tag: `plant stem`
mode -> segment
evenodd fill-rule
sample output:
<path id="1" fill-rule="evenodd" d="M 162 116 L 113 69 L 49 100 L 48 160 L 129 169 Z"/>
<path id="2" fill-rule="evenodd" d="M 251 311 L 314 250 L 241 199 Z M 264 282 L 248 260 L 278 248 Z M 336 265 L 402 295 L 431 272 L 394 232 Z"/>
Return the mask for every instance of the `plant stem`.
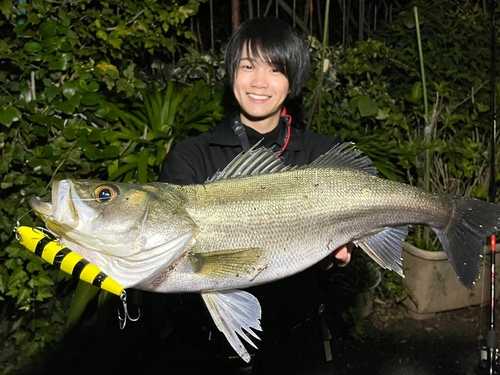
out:
<path id="1" fill-rule="evenodd" d="M 425 124 L 424 131 L 424 143 L 426 146 L 424 153 L 424 188 L 429 191 L 430 185 L 430 173 L 431 157 L 429 148 L 429 143 L 431 136 L 431 127 L 429 122 L 428 107 L 426 84 L 425 70 L 421 39 L 418 13 L 418 9 L 415 5 L 414 10 L 414 14 L 417 37 L 418 48 L 423 93 L 424 115 Z M 424 240 L 427 245 L 430 240 L 430 235 L 429 230 L 426 226 L 424 229 Z"/>
<path id="2" fill-rule="evenodd" d="M 321 90 L 324 74 L 325 62 L 326 54 L 326 50 L 328 31 L 329 24 L 328 23 L 329 18 L 330 0 L 326 1 L 325 17 L 323 33 L 322 54 L 321 61 L 321 65 L 320 76 L 318 84 L 319 93 L 318 102 L 318 117 L 321 112 Z M 321 133 L 321 121 L 318 121 L 317 132 Z"/>

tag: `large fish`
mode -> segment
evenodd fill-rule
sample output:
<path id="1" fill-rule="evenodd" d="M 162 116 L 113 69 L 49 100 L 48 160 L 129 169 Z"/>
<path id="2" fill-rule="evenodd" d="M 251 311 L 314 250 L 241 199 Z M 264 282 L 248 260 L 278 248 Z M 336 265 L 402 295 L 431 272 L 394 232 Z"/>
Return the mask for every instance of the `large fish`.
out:
<path id="1" fill-rule="evenodd" d="M 49 230 L 58 236 L 63 244 L 81 255 L 123 286 L 164 293 L 197 292 L 201 294 L 214 321 L 243 360 L 249 361 L 250 357 L 240 338 L 254 345 L 250 337 L 259 338 L 253 330 L 260 330 L 261 309 L 258 300 L 250 294 L 240 289 L 287 277 L 313 265 L 344 244 L 352 242 L 362 248 L 380 265 L 401 275 L 401 249 L 410 224 L 422 224 L 431 227 L 439 238 L 462 284 L 471 290 L 478 276 L 484 239 L 496 231 L 499 225 L 500 207 L 483 201 L 430 193 L 405 184 L 378 178 L 370 160 L 349 144 L 340 144 L 306 167 L 287 167 L 269 149 L 259 148 L 244 152 L 204 184 L 182 186 L 164 183 L 131 184 L 84 180 L 64 180 L 55 182 L 52 187 L 52 203 L 36 197 L 29 202 Z"/>

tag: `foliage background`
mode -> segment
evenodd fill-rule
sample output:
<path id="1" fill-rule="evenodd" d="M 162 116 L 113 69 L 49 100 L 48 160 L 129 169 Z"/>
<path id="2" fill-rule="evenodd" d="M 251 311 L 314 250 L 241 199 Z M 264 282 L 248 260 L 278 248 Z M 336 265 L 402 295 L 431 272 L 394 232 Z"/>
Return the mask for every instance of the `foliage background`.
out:
<path id="1" fill-rule="evenodd" d="M 208 53 L 194 48 L 196 39 L 188 24 L 206 2 L 201 0 L 178 2 L 95 1 L 51 2 L 36 0 L 23 4 L 9 0 L 2 0 L 0 27 L 0 147 L 2 158 L 0 165 L 0 319 L 0 372 L 20 374 L 33 356 L 49 344 L 61 340 L 76 281 L 59 273 L 18 244 L 12 231 L 17 222 L 30 226 L 41 225 L 28 211 L 27 198 L 48 194 L 52 180 L 69 177 L 142 182 L 155 180 L 164 156 L 176 141 L 210 128 L 223 117 L 224 72 L 221 49 Z M 318 132 L 338 135 L 343 139 L 356 142 L 373 160 L 383 177 L 423 186 L 424 155 L 427 149 L 432 156 L 432 189 L 485 198 L 489 180 L 488 153 L 490 138 L 490 60 L 488 11 L 475 1 L 418 1 L 427 79 L 423 81 L 420 73 L 413 9 L 408 7 L 369 39 L 349 47 L 333 44 L 326 46 L 310 35 L 313 70 L 302 97 L 304 126 Z M 391 274 L 385 276 L 380 290 L 385 298 L 404 299 L 404 290 Z M 432 116 L 425 118 L 423 84 L 427 89 Z M 497 83 L 495 89 L 499 98 L 500 87 Z M 433 136 L 424 140 L 425 131 Z"/>
<path id="2" fill-rule="evenodd" d="M 35 195 L 46 196 L 53 180 L 69 177 L 121 180 L 150 181 L 156 179 L 161 161 L 173 142 L 195 131 L 204 131 L 221 119 L 220 93 L 209 80 L 195 79 L 185 81 L 180 73 L 171 72 L 165 64 L 184 42 L 188 46 L 194 37 L 185 24 L 185 20 L 197 13 L 201 1 L 187 1 L 182 5 L 172 2 L 96 1 L 52 2 L 34 0 L 21 6 L 12 1 L 1 1 L 0 82 L 0 146 L 2 157 L 0 168 L 0 240 L 0 297 L 2 301 L 0 331 L 1 342 L 0 369 L 6 373 L 17 371 L 48 343 L 58 340 L 63 333 L 74 283 L 49 267 L 39 258 L 19 246 L 12 233 L 17 221 L 29 226 L 41 225 L 28 211 L 27 199 Z"/>

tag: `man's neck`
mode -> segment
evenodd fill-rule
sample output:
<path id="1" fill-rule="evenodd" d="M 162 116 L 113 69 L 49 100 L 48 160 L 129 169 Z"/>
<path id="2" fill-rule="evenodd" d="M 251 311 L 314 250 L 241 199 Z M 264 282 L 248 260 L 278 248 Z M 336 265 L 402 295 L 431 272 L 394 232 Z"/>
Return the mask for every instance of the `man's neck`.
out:
<path id="1" fill-rule="evenodd" d="M 263 119 L 254 119 L 246 117 L 244 114 L 240 113 L 240 119 L 243 124 L 261 134 L 265 134 L 269 133 L 275 129 L 279 125 L 280 121 L 280 114 L 278 113 L 270 117 Z"/>

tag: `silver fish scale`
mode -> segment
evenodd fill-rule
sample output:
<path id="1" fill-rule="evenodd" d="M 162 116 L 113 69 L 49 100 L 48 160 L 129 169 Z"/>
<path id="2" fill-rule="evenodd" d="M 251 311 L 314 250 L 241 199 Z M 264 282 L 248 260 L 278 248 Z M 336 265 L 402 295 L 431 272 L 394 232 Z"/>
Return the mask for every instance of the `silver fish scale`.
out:
<path id="1" fill-rule="evenodd" d="M 202 186 L 183 188 L 186 209 L 200 229 L 196 237 L 197 242 L 192 251 L 196 253 L 207 253 L 224 250 L 260 248 L 267 254 L 265 264 L 255 264 L 267 267 L 251 279 L 241 272 L 238 277 L 211 277 L 195 273 L 188 257 L 184 258 L 172 272 L 164 273 L 156 281 L 154 289 L 158 291 L 187 291 L 216 290 L 248 287 L 291 275 L 314 264 L 343 244 L 380 231 L 386 227 L 413 223 L 432 222 L 435 228 L 443 228 L 449 221 L 450 204 L 447 200 L 408 186 L 375 177 L 364 172 L 348 169 L 309 168 L 272 174 L 222 180 Z"/>

